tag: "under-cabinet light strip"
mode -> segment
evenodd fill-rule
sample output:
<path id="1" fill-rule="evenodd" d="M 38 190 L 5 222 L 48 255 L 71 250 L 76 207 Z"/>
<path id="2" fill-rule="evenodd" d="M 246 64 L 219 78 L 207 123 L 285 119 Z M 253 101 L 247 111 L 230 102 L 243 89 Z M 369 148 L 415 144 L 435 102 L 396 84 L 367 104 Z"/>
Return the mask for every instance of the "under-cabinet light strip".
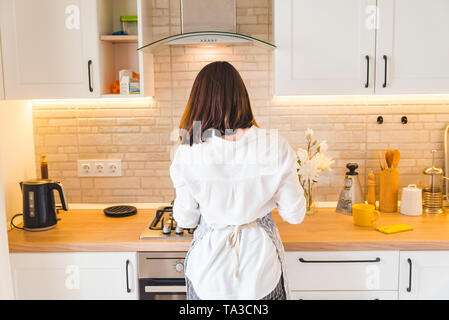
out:
<path id="1" fill-rule="evenodd" d="M 435 104 L 449 104 L 449 94 L 404 94 L 402 95 L 314 95 L 292 96 L 273 96 L 273 102 L 276 104 L 290 104 L 309 105 L 307 104 L 316 105 L 378 105 L 382 104 L 391 105 L 412 105 Z"/>
<path id="2" fill-rule="evenodd" d="M 127 97 L 125 98 L 103 98 L 81 99 L 39 99 L 31 100 L 33 106 L 38 107 L 46 107 L 50 106 L 53 107 L 62 106 L 60 107 L 69 106 L 114 106 L 112 105 L 121 106 L 147 106 L 153 103 L 153 97 Z"/>

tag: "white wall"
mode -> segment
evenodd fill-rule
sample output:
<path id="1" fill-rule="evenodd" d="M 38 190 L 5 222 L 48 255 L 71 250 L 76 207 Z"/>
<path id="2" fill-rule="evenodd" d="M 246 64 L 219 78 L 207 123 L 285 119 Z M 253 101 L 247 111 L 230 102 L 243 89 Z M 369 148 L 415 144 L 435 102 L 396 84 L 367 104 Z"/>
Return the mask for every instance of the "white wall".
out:
<path id="1" fill-rule="evenodd" d="M 32 110 L 31 102 L 27 101 L 16 101 L 8 100 L 6 101 L 0 101 L 0 169 L 3 173 L 3 180 L 0 181 L 4 185 L 6 205 L 6 217 L 9 219 L 12 215 L 22 212 L 22 197 L 19 182 L 30 179 L 36 178 L 33 129 Z"/>
<path id="2" fill-rule="evenodd" d="M 11 299 L 14 297 L 13 294 L 12 282 L 11 278 L 9 257 L 8 250 L 8 242 L 6 230 L 6 209 L 4 193 L 3 188 L 3 184 L 0 184 L 0 299 Z M 4 97 L 3 74 L 2 67 L 1 44 L 0 41 L 0 100 L 5 98 Z M 0 173 L 0 181 L 4 181 L 2 179 L 1 170 Z M 1 34 L 0 32 L 0 39 L 1 41 Z"/>
<path id="3" fill-rule="evenodd" d="M 6 226 L 5 201 L 3 189 L 3 185 L 0 183 L 0 299 L 10 299 L 14 298 L 13 291 L 11 275 L 9 255 L 8 246 L 7 231 Z M 0 175 L 0 181 L 2 178 Z"/>
<path id="4" fill-rule="evenodd" d="M 32 107 L 29 101 L 0 101 L 0 298 L 12 298 L 12 294 L 9 260 L 9 256 L 6 225 L 14 214 L 22 212 L 22 197 L 19 182 L 28 179 L 35 178 L 36 174 L 35 165 L 32 111 Z"/>
<path id="5" fill-rule="evenodd" d="M 0 101 L 2 98 L 3 100 L 5 96 L 4 94 L 3 71 L 2 64 L 1 39 L 1 31 L 0 33 Z"/>

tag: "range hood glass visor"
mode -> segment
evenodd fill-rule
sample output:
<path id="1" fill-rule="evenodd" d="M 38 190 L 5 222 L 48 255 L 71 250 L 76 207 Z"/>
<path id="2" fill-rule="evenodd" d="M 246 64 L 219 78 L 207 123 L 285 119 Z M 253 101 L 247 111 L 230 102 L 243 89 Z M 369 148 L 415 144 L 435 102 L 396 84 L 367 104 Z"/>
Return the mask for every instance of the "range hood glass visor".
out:
<path id="1" fill-rule="evenodd" d="M 246 35 L 231 32 L 213 31 L 200 31 L 198 32 L 191 32 L 174 35 L 149 43 L 138 48 L 138 50 L 155 51 L 159 48 L 169 45 L 180 45 L 209 46 L 252 43 L 258 46 L 273 49 L 277 47 L 274 44 Z"/>

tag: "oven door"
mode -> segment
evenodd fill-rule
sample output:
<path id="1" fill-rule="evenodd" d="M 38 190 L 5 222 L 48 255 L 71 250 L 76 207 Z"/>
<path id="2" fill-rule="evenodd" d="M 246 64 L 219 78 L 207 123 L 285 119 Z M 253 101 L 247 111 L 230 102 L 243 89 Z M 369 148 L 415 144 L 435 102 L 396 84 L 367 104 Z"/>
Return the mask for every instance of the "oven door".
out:
<path id="1" fill-rule="evenodd" d="M 139 279 L 140 296 L 140 300 L 186 300 L 186 287 L 184 278 L 158 279 Z"/>

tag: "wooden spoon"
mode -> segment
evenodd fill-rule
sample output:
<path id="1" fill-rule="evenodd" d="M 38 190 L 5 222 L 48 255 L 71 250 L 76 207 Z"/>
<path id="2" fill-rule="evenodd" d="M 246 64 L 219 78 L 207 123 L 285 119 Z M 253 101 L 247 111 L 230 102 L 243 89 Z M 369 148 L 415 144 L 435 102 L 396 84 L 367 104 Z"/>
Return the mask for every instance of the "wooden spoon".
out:
<path id="1" fill-rule="evenodd" d="M 381 171 L 384 170 L 381 159 L 380 151 L 377 151 L 378 158 L 379 162 L 379 164 Z"/>
<path id="2" fill-rule="evenodd" d="M 388 168 L 391 168 L 392 167 L 393 159 L 393 154 L 394 156 L 393 150 L 389 149 L 388 149 L 385 154 L 385 158 Z"/>
<path id="3" fill-rule="evenodd" d="M 393 159 L 392 164 L 394 168 L 397 168 L 400 158 L 400 151 L 396 149 L 396 150 L 393 151 Z"/>

